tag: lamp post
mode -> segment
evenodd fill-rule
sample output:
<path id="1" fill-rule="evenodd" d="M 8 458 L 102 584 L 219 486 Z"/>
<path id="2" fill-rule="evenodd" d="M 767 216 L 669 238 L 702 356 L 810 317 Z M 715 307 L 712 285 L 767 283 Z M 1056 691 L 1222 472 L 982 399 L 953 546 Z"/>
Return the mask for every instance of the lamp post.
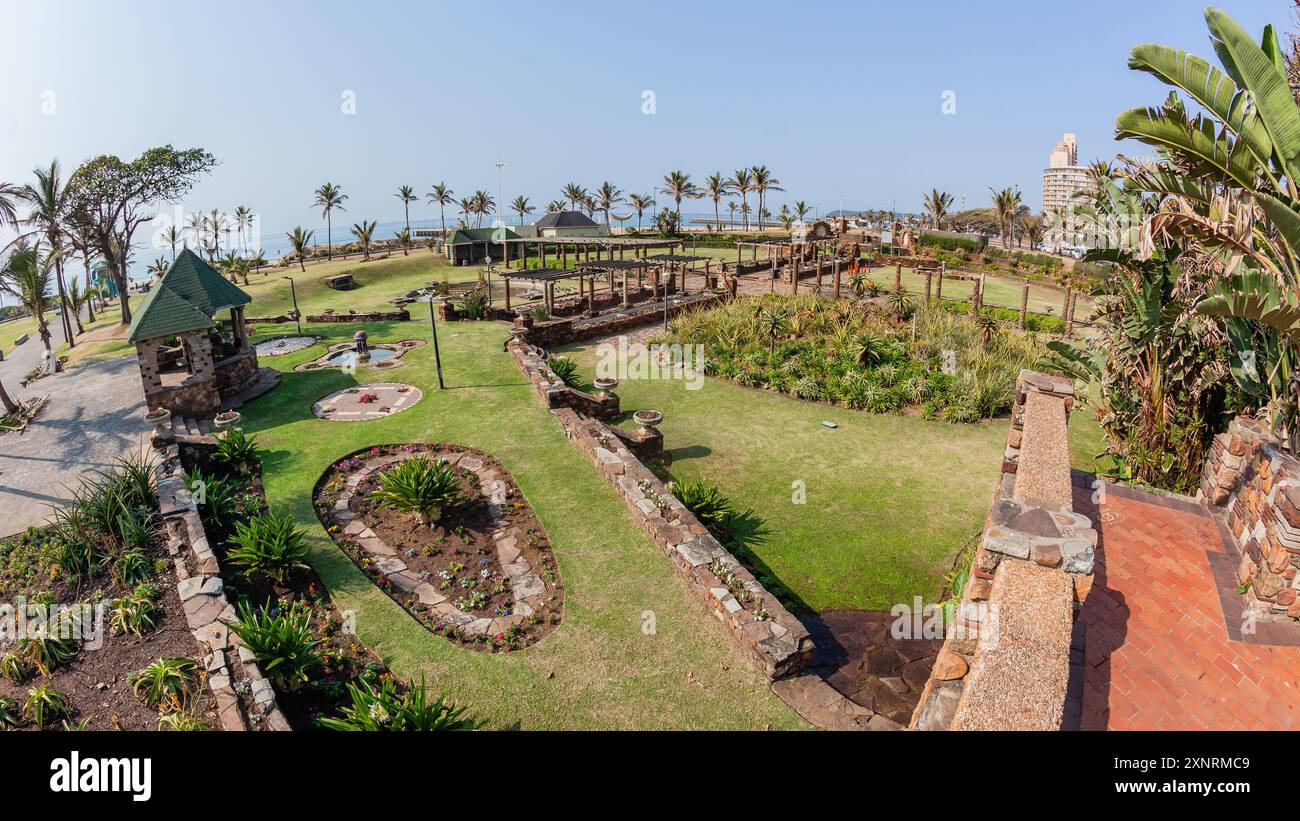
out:
<path id="1" fill-rule="evenodd" d="M 497 212 L 498 216 L 501 214 L 500 209 L 503 205 L 502 198 L 502 170 L 505 166 L 505 163 L 499 159 L 494 164 L 498 172 L 498 185 Z"/>
<path id="2" fill-rule="evenodd" d="M 294 310 L 295 320 L 298 334 L 302 336 L 301 316 L 296 299 L 296 288 L 293 278 L 288 276 L 284 276 L 281 278 L 288 280 L 291 286 L 291 293 Z"/>
<path id="3" fill-rule="evenodd" d="M 439 390 L 445 389 L 441 364 L 434 308 L 434 296 L 430 294 L 429 303 L 431 329 L 435 358 L 435 362 L 438 380 Z"/>

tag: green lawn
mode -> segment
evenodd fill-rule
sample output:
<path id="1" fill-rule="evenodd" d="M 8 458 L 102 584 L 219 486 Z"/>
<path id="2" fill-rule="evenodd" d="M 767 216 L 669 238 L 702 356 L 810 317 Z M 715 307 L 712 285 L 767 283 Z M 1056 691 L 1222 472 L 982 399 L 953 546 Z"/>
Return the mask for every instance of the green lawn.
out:
<path id="1" fill-rule="evenodd" d="M 875 414 L 798 400 L 709 378 L 700 390 L 687 390 L 684 382 L 672 380 L 627 380 L 617 388 L 625 413 L 652 406 L 666 414 L 660 427 L 673 460 L 671 471 L 680 480 L 704 476 L 716 482 L 733 501 L 763 518 L 769 534 L 753 551 L 795 596 L 810 609 L 885 609 L 918 595 L 933 601 L 958 549 L 983 526 L 1008 431 L 1006 419 L 961 426 L 912 416 Z M 565 348 L 579 363 L 587 380 L 595 374 L 596 349 L 588 345 Z M 793 503 L 793 482 L 806 486 L 806 504 Z M 837 422 L 837 429 L 823 427 L 822 420 Z"/>
<path id="2" fill-rule="evenodd" d="M 986 277 L 984 304 L 1019 310 L 1023 284 L 1012 280 L 998 278 L 991 274 Z M 1061 317 L 1065 292 L 1031 283 L 1028 308 L 1031 312 L 1046 313 Z M 945 278 L 943 285 L 943 298 L 968 300 L 974 287 L 974 281 Z M 914 293 L 925 294 L 925 276 L 905 267 L 902 276 L 904 290 Z M 883 268 L 874 267 L 870 276 L 883 288 L 892 290 L 894 283 L 894 267 L 887 266 Z M 1076 315 L 1082 320 L 1091 309 L 1090 303 L 1081 298 L 1076 307 Z M 937 276 L 932 281 L 932 289 L 937 286 Z"/>
<path id="3" fill-rule="evenodd" d="M 404 380 L 425 390 L 425 399 L 408 411 L 379 421 L 346 423 L 318 420 L 309 414 L 312 401 L 354 381 L 338 371 L 292 373 L 292 366 L 321 354 L 321 344 L 290 356 L 263 361 L 287 372 L 279 388 L 244 407 L 246 427 L 266 450 L 263 473 L 271 507 L 290 511 L 309 532 L 311 561 L 342 610 L 355 612 L 358 635 L 405 677 L 426 676 L 434 689 L 448 692 L 499 728 L 795 728 L 808 726 L 772 694 L 763 675 L 753 670 L 726 629 L 691 597 L 669 560 L 632 521 L 623 504 L 570 442 L 502 348 L 507 329 L 498 323 L 460 323 L 440 328 L 446 391 L 437 391 L 430 345 L 407 354 L 410 364 L 394 371 L 361 371 L 359 382 Z M 536 646 L 500 656 L 458 648 L 427 631 L 377 589 L 326 536 L 311 507 L 311 488 L 333 460 L 366 445 L 403 441 L 452 442 L 480 448 L 500 458 L 513 475 L 552 540 L 565 590 L 564 622 Z M 428 322 L 367 324 L 374 342 L 426 336 Z M 305 329 L 335 341 L 349 338 L 357 326 L 318 326 Z M 644 612 L 653 611 L 657 631 L 651 636 L 642 632 Z"/>

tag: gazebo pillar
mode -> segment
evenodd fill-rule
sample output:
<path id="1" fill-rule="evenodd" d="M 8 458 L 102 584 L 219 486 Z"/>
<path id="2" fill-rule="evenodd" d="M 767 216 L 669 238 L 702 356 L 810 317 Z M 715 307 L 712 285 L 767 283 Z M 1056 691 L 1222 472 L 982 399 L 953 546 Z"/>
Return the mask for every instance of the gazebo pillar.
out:
<path id="1" fill-rule="evenodd" d="M 622 278 L 622 307 L 627 308 L 629 304 L 628 285 L 628 276 L 626 270 L 624 270 Z"/>
<path id="2" fill-rule="evenodd" d="M 505 308 L 508 312 L 511 308 L 511 295 L 510 284 L 511 280 L 508 278 L 504 278 L 505 286 Z"/>

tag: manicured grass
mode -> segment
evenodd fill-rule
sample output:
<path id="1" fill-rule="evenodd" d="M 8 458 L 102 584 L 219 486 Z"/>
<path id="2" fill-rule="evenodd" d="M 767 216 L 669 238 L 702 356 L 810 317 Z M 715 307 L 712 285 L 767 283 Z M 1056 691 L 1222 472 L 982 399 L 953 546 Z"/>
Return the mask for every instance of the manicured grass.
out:
<path id="1" fill-rule="evenodd" d="M 1022 283 L 996 277 L 991 274 L 986 277 L 984 304 L 1019 310 L 1022 290 Z M 1064 292 L 1031 283 L 1028 309 L 1033 312 L 1046 313 L 1061 317 L 1064 301 Z M 975 283 L 970 280 L 961 280 L 944 277 L 943 293 L 944 299 L 960 299 L 969 301 Z M 905 267 L 902 276 L 904 290 L 914 293 L 925 294 L 925 276 Z M 894 266 L 873 267 L 870 277 L 884 289 L 889 290 L 894 286 Z M 1082 320 L 1092 308 L 1090 304 L 1081 297 L 1076 306 L 1077 316 Z M 932 281 L 932 290 L 937 287 L 937 276 Z"/>
<path id="2" fill-rule="evenodd" d="M 393 371 L 359 371 L 355 382 L 404 381 L 426 392 L 419 405 L 385 420 L 347 423 L 318 420 L 309 413 L 312 401 L 355 381 L 337 370 L 292 374 L 292 366 L 320 355 L 324 344 L 350 338 L 358 326 L 314 326 L 303 330 L 328 337 L 323 343 L 293 355 L 263 361 L 287 372 L 277 390 L 243 407 L 245 426 L 263 446 L 265 486 L 271 508 L 290 511 L 308 533 L 312 563 L 342 610 L 355 613 L 358 636 L 405 677 L 425 676 L 434 691 L 445 691 L 498 728 L 555 729 L 638 728 L 795 728 L 808 726 L 772 694 L 763 675 L 753 670 L 728 632 L 691 597 L 666 556 L 632 521 L 624 505 L 563 433 L 502 348 L 507 328 L 499 323 L 458 323 L 439 327 L 446 391 L 438 391 L 431 345 L 407 353 L 409 364 Z M 327 537 L 312 508 L 311 492 L 323 470 L 342 455 L 373 444 L 410 441 L 451 442 L 480 448 L 502 459 L 533 507 L 554 547 L 565 592 L 564 623 L 537 645 L 501 656 L 461 649 L 424 629 L 373 585 Z M 367 324 L 374 342 L 428 336 L 428 322 Z M 642 632 L 651 611 L 656 631 Z"/>
<path id="3" fill-rule="evenodd" d="M 932 602 L 957 551 L 983 526 L 1007 433 L 1006 419 L 967 425 L 925 421 L 916 416 L 875 414 L 795 399 L 707 377 L 701 390 L 689 391 L 681 380 L 628 380 L 617 387 L 625 413 L 652 407 L 666 414 L 661 426 L 676 478 L 706 477 L 716 482 L 733 501 L 764 519 L 768 536 L 752 550 L 776 577 L 808 608 L 819 611 L 833 609 L 885 609 L 918 595 Z M 576 358 L 587 381 L 595 375 L 596 347 L 585 345 L 557 349 Z M 792 502 L 796 481 L 806 486 L 806 505 Z M 839 428 L 824 428 L 822 420 L 834 421 Z"/>

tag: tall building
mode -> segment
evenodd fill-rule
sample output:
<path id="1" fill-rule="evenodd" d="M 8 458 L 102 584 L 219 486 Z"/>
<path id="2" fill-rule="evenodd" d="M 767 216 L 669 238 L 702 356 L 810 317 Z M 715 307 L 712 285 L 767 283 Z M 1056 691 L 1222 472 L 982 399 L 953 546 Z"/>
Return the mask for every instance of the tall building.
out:
<path id="1" fill-rule="evenodd" d="M 1061 214 L 1067 214 L 1070 206 L 1078 192 L 1091 185 L 1091 177 L 1088 168 L 1078 165 L 1078 149 L 1075 134 L 1066 132 L 1050 154 L 1048 166 L 1043 173 L 1043 214 L 1049 225 L 1055 224 Z M 1054 241 L 1074 245 L 1073 237 L 1065 236 L 1066 232 L 1059 229 L 1054 231 L 1049 229 L 1049 235 Z"/>

